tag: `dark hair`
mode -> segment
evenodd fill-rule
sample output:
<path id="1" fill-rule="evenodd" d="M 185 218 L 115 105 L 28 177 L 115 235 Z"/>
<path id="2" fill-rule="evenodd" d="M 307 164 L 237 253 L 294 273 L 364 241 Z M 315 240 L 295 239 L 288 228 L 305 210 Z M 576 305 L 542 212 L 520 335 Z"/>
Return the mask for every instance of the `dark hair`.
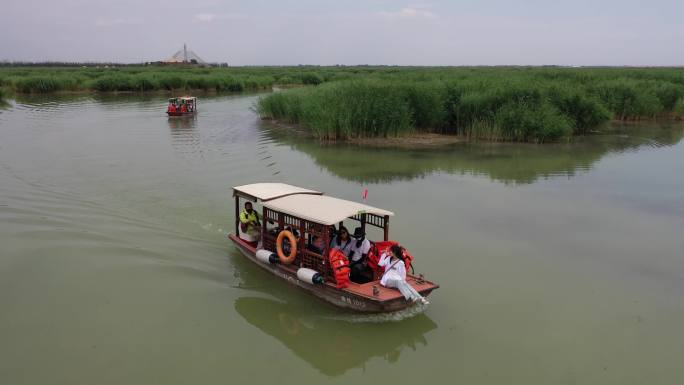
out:
<path id="1" fill-rule="evenodd" d="M 394 256 L 395 256 L 401 260 L 404 261 L 404 248 L 399 245 L 394 245 L 392 246 L 391 246 L 390 250 Z"/>
<path id="2" fill-rule="evenodd" d="M 252 207 L 252 203 L 248 201 L 247 202 L 246 201 L 244 205 L 246 208 L 248 204 L 251 208 Z"/>
<path id="3" fill-rule="evenodd" d="M 348 231 L 345 226 L 340 226 L 339 230 L 337 231 L 335 235 L 336 241 L 338 244 L 342 244 L 341 243 L 342 232 L 346 232 L 347 234 L 348 239 L 350 239 L 350 236 Z"/>

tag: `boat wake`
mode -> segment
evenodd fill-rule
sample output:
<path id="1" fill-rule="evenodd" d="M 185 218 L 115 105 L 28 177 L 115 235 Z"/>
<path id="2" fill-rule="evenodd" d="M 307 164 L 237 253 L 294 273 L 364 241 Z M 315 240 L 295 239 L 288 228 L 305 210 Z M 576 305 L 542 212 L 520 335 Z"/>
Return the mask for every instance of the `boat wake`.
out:
<path id="1" fill-rule="evenodd" d="M 429 307 L 429 302 L 423 302 L 417 301 L 415 304 L 404 309 L 397 311 L 388 313 L 368 314 L 349 314 L 332 317 L 326 317 L 328 318 L 353 323 L 374 323 L 397 322 L 411 318 L 424 312 Z"/>

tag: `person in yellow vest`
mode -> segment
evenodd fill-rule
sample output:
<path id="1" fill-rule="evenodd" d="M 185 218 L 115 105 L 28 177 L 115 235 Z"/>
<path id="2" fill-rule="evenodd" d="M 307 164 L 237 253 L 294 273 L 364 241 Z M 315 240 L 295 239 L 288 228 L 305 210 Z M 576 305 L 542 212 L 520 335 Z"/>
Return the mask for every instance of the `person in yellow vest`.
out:
<path id="1" fill-rule="evenodd" d="M 261 215 L 257 211 L 253 210 L 252 203 L 247 201 L 244 206 L 244 210 L 239 214 L 240 226 L 240 238 L 256 246 L 260 240 L 261 234 Z"/>

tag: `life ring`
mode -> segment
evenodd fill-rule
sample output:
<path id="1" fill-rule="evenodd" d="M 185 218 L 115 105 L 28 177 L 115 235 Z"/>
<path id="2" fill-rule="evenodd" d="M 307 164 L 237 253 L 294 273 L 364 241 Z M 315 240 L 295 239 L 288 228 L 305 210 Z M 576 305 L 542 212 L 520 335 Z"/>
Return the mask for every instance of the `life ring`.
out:
<path id="1" fill-rule="evenodd" d="M 291 264 L 295 260 L 297 252 L 297 244 L 296 239 L 291 231 L 285 230 L 280 232 L 277 238 L 276 244 L 277 248 L 277 252 L 279 259 L 282 264 Z M 283 241 L 286 236 L 290 244 L 290 251 L 288 255 L 285 255 L 283 248 Z"/>

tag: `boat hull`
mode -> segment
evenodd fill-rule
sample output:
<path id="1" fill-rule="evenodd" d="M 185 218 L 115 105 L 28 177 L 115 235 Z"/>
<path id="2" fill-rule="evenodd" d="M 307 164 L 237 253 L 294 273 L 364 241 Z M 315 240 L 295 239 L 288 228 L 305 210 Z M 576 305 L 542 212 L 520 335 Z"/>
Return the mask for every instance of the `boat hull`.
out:
<path id="1" fill-rule="evenodd" d="M 171 112 L 167 111 L 167 115 L 170 116 L 178 117 L 185 116 L 194 116 L 195 114 L 195 112 Z"/>
<path id="2" fill-rule="evenodd" d="M 338 289 L 333 283 L 327 283 L 315 285 L 299 280 L 294 269 L 288 269 L 279 264 L 266 264 L 256 260 L 256 249 L 234 235 L 230 235 L 229 237 L 245 257 L 265 270 L 329 303 L 339 307 L 365 313 L 381 313 L 392 312 L 404 309 L 412 305 L 401 296 L 394 295 L 391 299 L 377 298 L 372 295 L 364 295 L 362 289 L 358 290 Z M 428 282 L 416 289 L 424 296 L 429 295 L 438 285 Z M 381 288 L 384 292 L 392 289 Z M 361 285 L 352 284 L 360 289 Z M 363 285 L 369 287 L 370 283 Z"/>

